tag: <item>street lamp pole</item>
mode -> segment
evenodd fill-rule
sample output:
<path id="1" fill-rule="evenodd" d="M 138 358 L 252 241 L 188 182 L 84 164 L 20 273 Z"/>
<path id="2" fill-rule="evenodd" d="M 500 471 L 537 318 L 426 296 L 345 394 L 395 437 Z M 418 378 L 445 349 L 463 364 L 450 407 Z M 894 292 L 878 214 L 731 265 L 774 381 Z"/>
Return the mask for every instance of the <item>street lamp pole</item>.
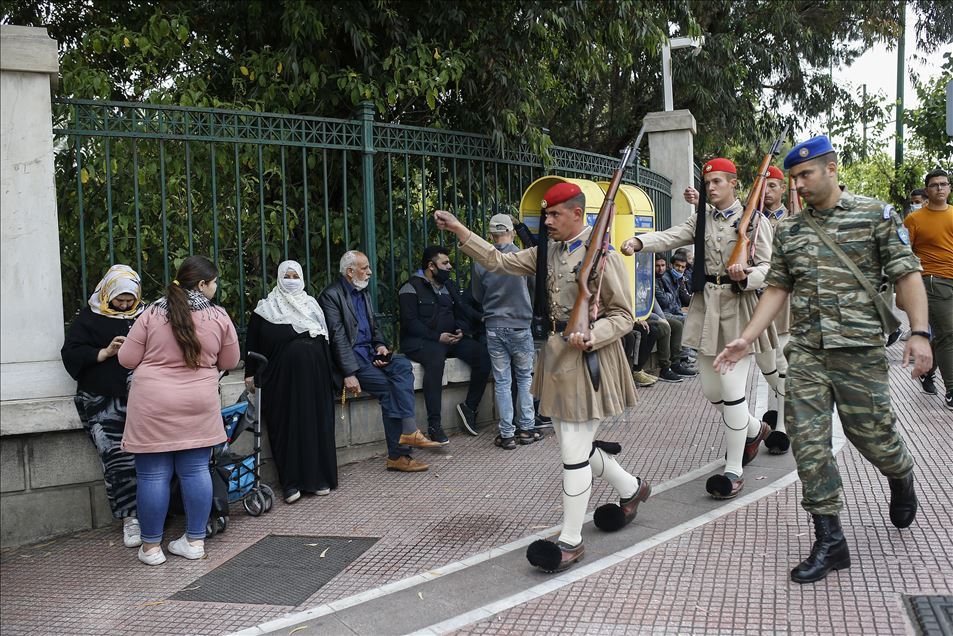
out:
<path id="1" fill-rule="evenodd" d="M 672 38 L 662 44 L 662 61 L 663 91 L 664 111 L 674 111 L 673 98 L 671 58 L 671 51 L 675 49 L 684 48 L 694 48 L 696 53 L 704 45 L 704 36 L 697 38 L 684 37 Z"/>

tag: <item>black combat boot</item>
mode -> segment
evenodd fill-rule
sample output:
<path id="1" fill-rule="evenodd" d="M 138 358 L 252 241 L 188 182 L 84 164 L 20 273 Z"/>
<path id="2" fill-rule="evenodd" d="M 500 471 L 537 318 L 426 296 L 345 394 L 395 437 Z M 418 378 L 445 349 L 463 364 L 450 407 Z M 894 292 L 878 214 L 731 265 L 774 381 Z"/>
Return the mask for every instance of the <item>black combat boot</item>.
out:
<path id="1" fill-rule="evenodd" d="M 909 527 L 914 520 L 918 509 L 918 503 L 914 487 L 914 478 L 912 471 L 904 478 L 888 478 L 891 494 L 889 513 L 890 519 L 894 526 L 901 529 Z"/>
<path id="2" fill-rule="evenodd" d="M 826 577 L 831 570 L 845 569 L 850 567 L 850 557 L 847 543 L 841 528 L 838 516 L 834 515 L 812 515 L 815 528 L 815 540 L 810 555 L 795 568 L 791 572 L 791 580 L 797 583 L 808 583 L 817 581 Z"/>

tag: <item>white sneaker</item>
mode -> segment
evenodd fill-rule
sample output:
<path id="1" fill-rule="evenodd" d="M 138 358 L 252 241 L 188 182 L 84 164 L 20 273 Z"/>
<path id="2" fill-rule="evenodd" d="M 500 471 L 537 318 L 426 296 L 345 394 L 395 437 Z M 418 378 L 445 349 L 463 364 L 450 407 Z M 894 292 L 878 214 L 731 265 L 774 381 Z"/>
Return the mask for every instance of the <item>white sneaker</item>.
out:
<path id="1" fill-rule="evenodd" d="M 318 496 L 325 496 L 329 495 L 331 491 L 330 488 L 323 488 L 318 490 L 314 493 Z"/>
<path id="2" fill-rule="evenodd" d="M 167 560 L 161 548 L 151 553 L 145 553 L 141 545 L 138 551 L 138 559 L 143 563 L 147 565 L 154 566 L 163 564 Z"/>
<path id="3" fill-rule="evenodd" d="M 125 546 L 129 548 L 138 547 L 142 545 L 140 525 L 137 518 L 133 517 L 128 517 L 124 519 L 123 526 L 123 542 Z"/>
<path id="4" fill-rule="evenodd" d="M 168 545 L 168 549 L 170 553 L 192 560 L 200 559 L 205 557 L 204 544 L 204 540 L 202 545 L 198 546 L 194 546 L 188 542 L 187 534 L 178 539 L 171 541 Z"/>

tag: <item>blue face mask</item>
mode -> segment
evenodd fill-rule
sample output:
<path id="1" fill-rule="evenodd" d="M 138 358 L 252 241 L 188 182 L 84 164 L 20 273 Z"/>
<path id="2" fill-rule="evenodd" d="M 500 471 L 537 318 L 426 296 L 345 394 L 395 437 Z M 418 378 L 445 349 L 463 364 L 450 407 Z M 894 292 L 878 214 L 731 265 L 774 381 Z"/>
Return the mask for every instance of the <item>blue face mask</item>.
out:
<path id="1" fill-rule="evenodd" d="M 673 269 L 670 270 L 675 279 L 678 280 L 682 279 L 684 274 L 681 272 L 673 268 Z"/>

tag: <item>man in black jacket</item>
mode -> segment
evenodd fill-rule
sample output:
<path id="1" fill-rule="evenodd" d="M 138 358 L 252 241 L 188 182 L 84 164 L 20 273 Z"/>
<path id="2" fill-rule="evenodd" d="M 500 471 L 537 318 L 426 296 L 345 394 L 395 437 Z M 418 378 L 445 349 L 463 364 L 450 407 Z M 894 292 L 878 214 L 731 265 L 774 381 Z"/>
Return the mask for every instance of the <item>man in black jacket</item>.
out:
<path id="1" fill-rule="evenodd" d="M 424 436 L 417 429 L 415 412 L 414 378 L 410 361 L 404 357 L 393 358 L 374 319 L 374 314 L 367 288 L 372 273 L 366 255 L 357 251 L 348 251 L 342 257 L 340 263 L 341 277 L 324 290 L 319 299 L 330 333 L 331 348 L 335 362 L 344 380 L 344 388 L 353 395 L 366 391 L 380 400 L 388 452 L 386 469 L 405 472 L 419 472 L 428 469 L 427 465 L 412 458 L 411 447 L 428 448 L 443 445 Z"/>
<path id="2" fill-rule="evenodd" d="M 421 364 L 424 368 L 423 391 L 428 414 L 429 438 L 441 442 L 448 441 L 442 427 L 441 415 L 442 397 L 442 381 L 446 357 L 460 358 L 469 365 L 471 373 L 469 387 L 465 401 L 456 406 L 464 427 L 471 435 L 476 435 L 476 413 L 491 371 L 490 361 L 486 346 L 465 333 L 474 312 L 463 302 L 456 286 L 450 278 L 452 268 L 447 248 L 439 246 L 429 246 L 424 250 L 421 262 L 421 270 L 399 289 L 401 350 L 411 359 Z"/>

